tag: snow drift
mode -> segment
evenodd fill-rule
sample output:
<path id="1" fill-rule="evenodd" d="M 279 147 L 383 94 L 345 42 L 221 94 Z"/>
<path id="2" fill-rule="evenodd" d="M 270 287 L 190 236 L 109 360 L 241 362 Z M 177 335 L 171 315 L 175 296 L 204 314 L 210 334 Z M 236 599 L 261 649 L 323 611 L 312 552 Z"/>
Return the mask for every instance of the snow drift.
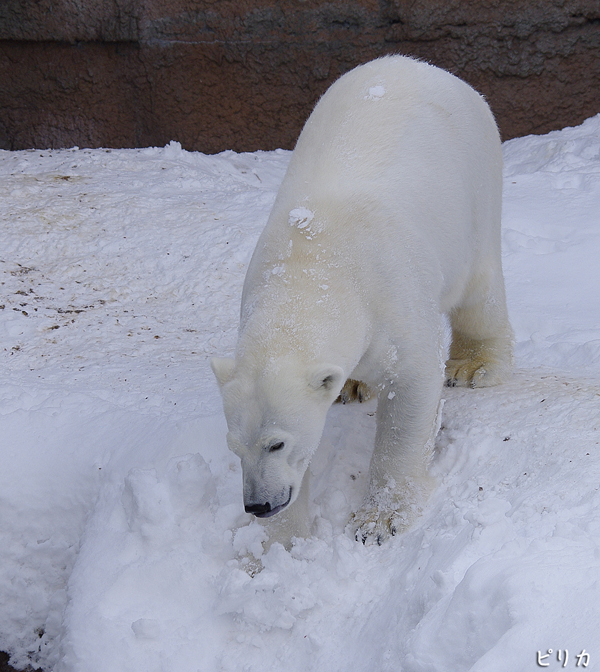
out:
<path id="1" fill-rule="evenodd" d="M 505 142 L 504 265 L 511 319 L 516 335 L 517 370 L 508 385 L 482 390 L 448 389 L 432 470 L 440 482 L 423 516 L 411 530 L 381 547 L 362 547 L 344 530 L 349 515 L 362 501 L 374 431 L 374 403 L 332 408 L 318 453 L 311 464 L 312 537 L 297 541 L 289 553 L 276 544 L 262 553 L 263 529 L 242 511 L 239 460 L 227 450 L 219 395 L 207 363 L 210 356 L 233 351 L 242 281 L 247 264 L 289 160 L 289 152 L 206 155 L 184 152 L 177 143 L 153 149 L 0 152 L 0 283 L 0 448 L 0 649 L 11 652 L 13 666 L 38 665 L 48 672 L 326 670 L 446 672 L 536 669 L 538 659 L 553 667 L 596 662 L 600 605 L 600 115 L 576 128 Z"/>

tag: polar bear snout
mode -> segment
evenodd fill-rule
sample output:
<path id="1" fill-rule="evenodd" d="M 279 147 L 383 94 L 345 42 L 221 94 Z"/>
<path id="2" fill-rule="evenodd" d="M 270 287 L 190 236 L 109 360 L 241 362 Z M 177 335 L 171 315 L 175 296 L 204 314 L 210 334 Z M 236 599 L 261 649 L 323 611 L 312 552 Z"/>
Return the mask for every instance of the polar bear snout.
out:
<path id="1" fill-rule="evenodd" d="M 285 490 L 281 498 L 276 498 L 274 505 L 269 501 L 262 503 L 247 503 L 245 500 L 245 511 L 261 518 L 265 518 L 270 517 L 276 514 L 286 507 L 291 502 L 293 489 L 290 485 L 286 496 Z M 277 501 L 281 501 L 284 503 L 277 503 Z"/>

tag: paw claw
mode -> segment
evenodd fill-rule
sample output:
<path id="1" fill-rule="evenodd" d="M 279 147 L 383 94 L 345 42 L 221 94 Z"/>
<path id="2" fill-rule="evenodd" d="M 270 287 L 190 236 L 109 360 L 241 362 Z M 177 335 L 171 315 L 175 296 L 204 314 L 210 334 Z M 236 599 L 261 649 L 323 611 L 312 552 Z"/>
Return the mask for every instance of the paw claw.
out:
<path id="1" fill-rule="evenodd" d="M 408 527 L 408 518 L 399 511 L 395 509 L 381 509 L 375 506 L 354 514 L 352 522 L 355 529 L 354 536 L 355 540 L 367 545 L 376 544 L 379 546 L 383 545 L 390 536 L 395 536 Z"/>

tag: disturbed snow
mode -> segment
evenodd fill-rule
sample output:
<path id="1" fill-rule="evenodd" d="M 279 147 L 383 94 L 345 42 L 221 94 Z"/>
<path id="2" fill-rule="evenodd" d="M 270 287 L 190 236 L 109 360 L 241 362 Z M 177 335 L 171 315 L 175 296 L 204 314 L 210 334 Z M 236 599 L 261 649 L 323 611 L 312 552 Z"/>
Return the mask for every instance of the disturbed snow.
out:
<path id="1" fill-rule="evenodd" d="M 207 358 L 233 352 L 244 272 L 290 158 L 287 151 L 209 156 L 183 151 L 177 143 L 152 149 L 0 152 L 0 354 L 3 374 L 0 385 L 0 649 L 11 652 L 13 666 L 40 665 L 48 672 L 174 672 L 331 670 L 429 672 L 499 672 L 561 666 L 568 650 L 568 667 L 599 664 L 600 591 L 600 114 L 576 128 L 506 142 L 503 252 L 510 314 L 516 336 L 516 373 L 505 386 L 480 390 L 448 389 L 432 469 L 439 482 L 426 511 L 411 530 L 379 547 L 362 547 L 344 528 L 363 497 L 374 430 L 374 403 L 332 407 L 320 448 L 310 467 L 313 534 L 287 551 L 276 544 L 263 553 L 264 530 L 242 511 L 240 461 L 227 450 L 220 398 Z M 248 571 L 261 560 L 262 572 Z"/>

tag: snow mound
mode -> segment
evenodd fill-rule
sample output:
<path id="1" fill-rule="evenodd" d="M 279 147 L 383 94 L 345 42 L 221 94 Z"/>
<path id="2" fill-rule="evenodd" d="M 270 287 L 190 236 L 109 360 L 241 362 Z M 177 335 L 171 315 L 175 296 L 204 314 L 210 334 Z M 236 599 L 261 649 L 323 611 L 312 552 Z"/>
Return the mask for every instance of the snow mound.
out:
<path id="1" fill-rule="evenodd" d="M 333 407 L 311 469 L 312 534 L 287 552 L 277 543 L 264 553 L 265 530 L 242 510 L 240 461 L 227 450 L 220 398 L 207 362 L 234 349 L 242 281 L 256 240 L 267 218 L 290 156 L 284 151 L 208 156 L 184 151 L 178 143 L 141 150 L 83 150 L 0 152 L 0 283 L 0 354 L 4 374 L 0 386 L 0 434 L 4 460 L 0 482 L 0 650 L 10 651 L 13 666 L 34 665 L 55 672 L 339 670 L 407 672 L 497 672 L 535 668 L 538 654 L 558 666 L 557 652 L 569 651 L 569 667 L 584 648 L 595 662 L 600 611 L 600 270 L 600 115 L 575 128 L 505 142 L 504 259 L 509 308 L 516 335 L 517 373 L 505 386 L 479 390 L 448 389 L 432 467 L 438 485 L 421 519 L 406 533 L 379 547 L 362 547 L 344 528 L 363 497 L 375 427 L 375 403 Z M 293 212 L 295 226 L 307 221 L 307 212 Z"/>

